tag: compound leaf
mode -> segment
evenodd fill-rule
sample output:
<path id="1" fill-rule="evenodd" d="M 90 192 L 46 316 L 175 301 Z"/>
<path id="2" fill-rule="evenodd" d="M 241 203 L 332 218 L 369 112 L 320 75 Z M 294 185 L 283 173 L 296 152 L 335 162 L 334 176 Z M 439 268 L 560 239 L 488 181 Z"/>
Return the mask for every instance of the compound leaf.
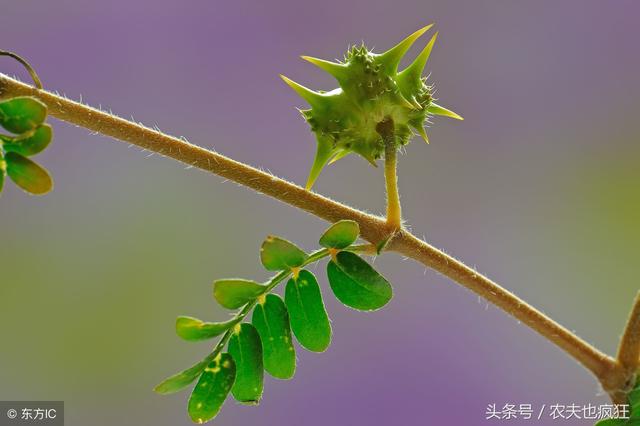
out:
<path id="1" fill-rule="evenodd" d="M 214 418 L 220 410 L 227 396 L 233 385 L 236 374 L 236 368 L 233 358 L 227 353 L 222 353 L 211 362 L 204 370 L 192 392 L 188 404 L 188 412 L 190 417 L 194 423 L 202 424 Z"/>
<path id="2" fill-rule="evenodd" d="M 260 251 L 261 262 L 266 269 L 270 271 L 280 271 L 302 266 L 307 259 L 307 255 L 293 243 L 278 237 L 272 236 L 268 236 L 262 244 Z"/>
<path id="3" fill-rule="evenodd" d="M 235 326 L 234 331 L 229 341 L 228 352 L 233 358 L 236 365 L 236 376 L 234 384 L 231 391 L 235 399 L 241 403 L 250 404 L 258 404 L 263 391 L 263 353 L 261 340 L 257 330 L 254 326 L 248 323 L 244 323 Z"/>
<path id="4" fill-rule="evenodd" d="M 335 259 L 330 261 L 327 266 L 327 271 L 330 285 L 337 298 L 344 304 L 355 309 L 369 311 L 379 309 L 388 303 L 392 297 L 392 288 L 388 281 L 359 256 L 351 252 L 343 251 L 338 253 Z"/>
<path id="5" fill-rule="evenodd" d="M 228 309 L 236 309 L 241 307 L 258 297 L 265 291 L 266 287 L 253 281 L 241 279 L 222 279 L 214 282 L 214 298 L 224 307 Z"/>
<path id="6" fill-rule="evenodd" d="M 301 345 L 310 351 L 319 352 L 325 351 L 330 344 L 332 331 L 322 298 L 319 286 L 315 277 L 312 273 L 306 270 L 301 270 L 297 278 L 293 277 L 288 281 L 285 291 L 285 303 L 289 312 L 291 325 L 294 334 Z"/>
<path id="7" fill-rule="evenodd" d="M 264 299 L 257 304 L 253 311 L 252 322 L 260 335 L 263 349 L 264 367 L 267 372 L 274 377 L 281 379 L 290 379 L 294 375 L 296 367 L 296 361 L 295 350 L 292 342 L 289 315 L 286 307 L 282 299 L 278 296 L 274 294 L 268 294 Z"/>
<path id="8" fill-rule="evenodd" d="M 343 249 L 349 246 L 355 242 L 359 235 L 359 226 L 357 222 L 349 220 L 342 220 L 335 223 L 329 227 L 321 237 L 319 242 L 321 246 L 326 248 Z"/>
<path id="9" fill-rule="evenodd" d="M 209 339 L 217 336 L 223 333 L 235 325 L 238 321 L 238 319 L 233 319 L 229 321 L 219 323 L 205 322 L 195 318 L 186 316 L 179 316 L 176 321 L 176 332 L 178 336 L 188 341 L 197 341 Z"/>

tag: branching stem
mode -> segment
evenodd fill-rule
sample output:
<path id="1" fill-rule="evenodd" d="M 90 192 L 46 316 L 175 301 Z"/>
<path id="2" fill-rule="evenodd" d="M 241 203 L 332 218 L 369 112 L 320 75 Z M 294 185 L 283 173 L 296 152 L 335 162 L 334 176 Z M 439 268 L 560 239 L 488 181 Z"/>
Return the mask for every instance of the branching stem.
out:
<path id="1" fill-rule="evenodd" d="M 640 367 L 640 291 L 636 297 L 622 336 L 619 347 L 617 357 L 618 361 L 624 370 L 628 378 L 624 391 L 628 391 L 634 386 L 637 374 Z"/>
<path id="2" fill-rule="evenodd" d="M 233 181 L 315 215 L 330 222 L 347 219 L 359 222 L 362 237 L 375 245 L 389 236 L 389 227 L 385 219 L 354 209 L 267 173 L 214 152 L 194 145 L 184 140 L 176 138 L 49 92 L 36 89 L 0 73 L 0 98 L 18 96 L 33 96 L 45 103 L 54 117 L 177 160 Z M 562 349 L 595 375 L 605 389 L 612 397 L 625 387 L 628 376 L 618 360 L 603 353 L 515 295 L 457 260 L 416 237 L 405 229 L 400 228 L 385 249 L 397 252 L 422 263 L 476 293 L 525 324 Z M 637 337 L 637 326 L 633 326 L 632 334 Z"/>
<path id="3" fill-rule="evenodd" d="M 623 366 L 629 370 L 635 372 L 640 366 L 640 291 L 635 298 L 634 305 L 630 313 L 628 321 L 620 343 L 618 354 L 618 359 Z"/>

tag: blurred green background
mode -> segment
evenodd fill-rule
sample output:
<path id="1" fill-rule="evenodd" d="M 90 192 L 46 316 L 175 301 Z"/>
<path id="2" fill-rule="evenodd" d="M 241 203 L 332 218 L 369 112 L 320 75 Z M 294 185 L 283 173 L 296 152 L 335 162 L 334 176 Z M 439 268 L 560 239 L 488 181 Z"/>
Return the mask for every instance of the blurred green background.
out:
<path id="1" fill-rule="evenodd" d="M 380 51 L 432 21 L 441 34 L 427 67 L 442 103 L 465 116 L 464 122 L 435 118 L 428 147 L 417 138 L 400 159 L 400 186 L 405 216 L 414 232 L 499 282 L 603 350 L 613 354 L 638 284 L 640 197 L 638 122 L 640 59 L 637 46 L 639 3 L 582 1 L 551 2 L 373 0 L 308 2 L 242 0 L 233 2 L 103 1 L 2 2 L 0 47 L 25 55 L 38 70 L 47 88 L 113 111 L 303 184 L 315 150 L 314 138 L 294 107 L 305 106 L 278 78 L 279 72 L 313 88 L 332 89 L 332 78 L 297 58 L 301 53 L 329 59 L 341 56 L 347 45 L 363 41 Z M 211 281 L 225 277 L 267 278 L 258 261 L 258 246 L 267 233 L 285 236 L 311 251 L 326 224 L 318 219 L 197 170 L 55 120 L 56 136 L 52 147 L 37 159 L 53 173 L 56 189 L 45 198 L 27 196 L 8 183 L 0 201 L 0 400 L 65 400 L 68 425 L 187 424 L 186 393 L 163 398 L 150 391 L 158 381 L 203 357 L 209 346 L 179 341 L 174 332 L 175 317 L 184 314 L 217 321 L 228 315 L 211 300 Z M 483 424 L 488 403 L 554 403 L 601 404 L 607 401 L 589 373 L 547 341 L 471 293 L 411 261 L 389 254 L 374 262 L 395 286 L 395 298 L 386 309 L 369 315 L 348 310 L 334 300 L 321 279 L 334 329 L 334 343 L 324 355 L 299 352 L 299 369 L 291 382 L 268 379 L 261 407 L 242 407 L 228 400 L 216 424 L 293 425 Z M 322 174 L 314 189 L 372 213 L 384 211 L 383 174 L 355 156 L 339 162 Z M 1 72 L 25 75 L 16 64 L 3 59 Z M 427 41 L 426 36 L 408 55 L 412 58 Z M 563 424 L 591 424 L 587 421 L 566 420 Z"/>

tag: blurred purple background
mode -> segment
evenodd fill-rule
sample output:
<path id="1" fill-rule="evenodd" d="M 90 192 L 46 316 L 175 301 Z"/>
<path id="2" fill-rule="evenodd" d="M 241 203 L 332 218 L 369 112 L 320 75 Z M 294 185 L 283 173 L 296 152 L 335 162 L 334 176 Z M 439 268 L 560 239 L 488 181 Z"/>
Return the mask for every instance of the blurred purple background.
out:
<path id="1" fill-rule="evenodd" d="M 341 57 L 348 45 L 361 41 L 382 51 L 421 26 L 435 21 L 440 37 L 427 67 L 442 103 L 463 114 L 465 122 L 435 118 L 428 147 L 416 138 L 400 161 L 400 184 L 405 216 L 412 230 L 510 289 L 608 353 L 614 353 L 632 298 L 638 288 L 640 181 L 638 130 L 640 57 L 638 53 L 640 4 L 633 1 L 349 1 L 70 1 L 47 2 L 26 0 L 2 3 L 0 19 L 0 48 L 16 51 L 33 62 L 47 88 L 134 119 L 303 184 L 315 150 L 314 138 L 294 107 L 306 106 L 277 76 L 280 72 L 312 88 L 333 89 L 333 79 L 298 58 L 301 53 L 328 59 Z M 218 321 L 228 315 L 211 300 L 211 281 L 227 276 L 266 279 L 257 259 L 259 244 L 267 233 L 280 234 L 312 250 L 326 223 L 218 178 L 56 121 L 54 145 L 38 159 L 53 173 L 57 189 L 45 198 L 28 197 L 9 183 L 0 201 L 0 337 L 0 400 L 65 400 L 67 425 L 158 424 L 187 425 L 186 393 L 162 398 L 150 391 L 158 381 L 203 357 L 209 345 L 181 343 L 173 331 L 175 316 L 185 314 Z M 533 420 L 485 421 L 486 404 L 602 404 L 608 402 L 589 373 L 552 344 L 466 290 L 410 261 L 389 254 L 376 260 L 376 265 L 395 285 L 395 298 L 385 310 L 367 315 L 345 309 L 323 287 L 335 334 L 331 348 L 321 355 L 300 351 L 297 375 L 287 383 L 268 378 L 260 407 L 244 407 L 228 400 L 215 425 L 430 425 L 531 424 Z M 351 156 L 322 173 L 315 190 L 369 211 L 382 212 L 384 207 L 382 172 Z M 591 421 L 545 419 L 537 424 L 587 425 Z M 3 58 L 1 72 L 25 76 L 18 66 Z M 429 39 L 425 36 L 408 55 L 411 59 Z"/>

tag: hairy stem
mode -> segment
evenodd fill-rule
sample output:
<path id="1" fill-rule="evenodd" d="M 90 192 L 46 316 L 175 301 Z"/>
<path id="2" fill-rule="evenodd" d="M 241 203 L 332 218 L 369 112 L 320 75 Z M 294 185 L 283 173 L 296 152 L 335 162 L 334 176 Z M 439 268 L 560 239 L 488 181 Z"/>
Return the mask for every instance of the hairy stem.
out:
<path id="1" fill-rule="evenodd" d="M 385 149 L 384 154 L 385 165 L 384 169 L 386 188 L 387 203 L 386 212 L 386 220 L 389 227 L 394 230 L 400 229 L 401 225 L 401 208 L 397 180 L 397 149 L 395 141 L 394 126 L 393 119 L 387 118 L 377 125 L 376 129 L 383 139 Z"/>
<path id="2" fill-rule="evenodd" d="M 621 368 L 616 360 L 600 351 L 587 342 L 540 311 L 525 302 L 515 295 L 464 264 L 418 238 L 409 232 L 403 230 L 393 239 L 392 248 L 402 254 L 418 261 L 474 292 L 511 315 L 561 348 L 594 374 L 599 379 L 605 390 L 609 393 L 616 391 L 621 385 L 623 380 Z"/>
<path id="3" fill-rule="evenodd" d="M 0 98 L 18 96 L 33 96 L 45 103 L 54 117 L 160 154 L 223 177 L 313 214 L 330 222 L 346 219 L 357 221 L 363 238 L 374 244 L 388 237 L 389 229 L 385 220 L 337 202 L 267 173 L 219 154 L 191 144 L 184 140 L 170 136 L 49 92 L 38 90 L 0 73 Z M 603 353 L 512 293 L 450 256 L 421 240 L 404 229 L 400 229 L 385 249 L 395 251 L 420 262 L 476 293 L 525 324 L 562 349 L 594 374 L 610 394 L 623 387 L 626 377 L 622 368 L 617 360 Z"/>
<path id="4" fill-rule="evenodd" d="M 394 229 L 399 229 L 401 226 L 401 208 L 397 184 L 397 175 L 396 171 L 397 165 L 397 151 L 395 147 L 385 149 L 385 176 L 387 196 L 387 213 L 386 217 L 388 226 Z"/>

